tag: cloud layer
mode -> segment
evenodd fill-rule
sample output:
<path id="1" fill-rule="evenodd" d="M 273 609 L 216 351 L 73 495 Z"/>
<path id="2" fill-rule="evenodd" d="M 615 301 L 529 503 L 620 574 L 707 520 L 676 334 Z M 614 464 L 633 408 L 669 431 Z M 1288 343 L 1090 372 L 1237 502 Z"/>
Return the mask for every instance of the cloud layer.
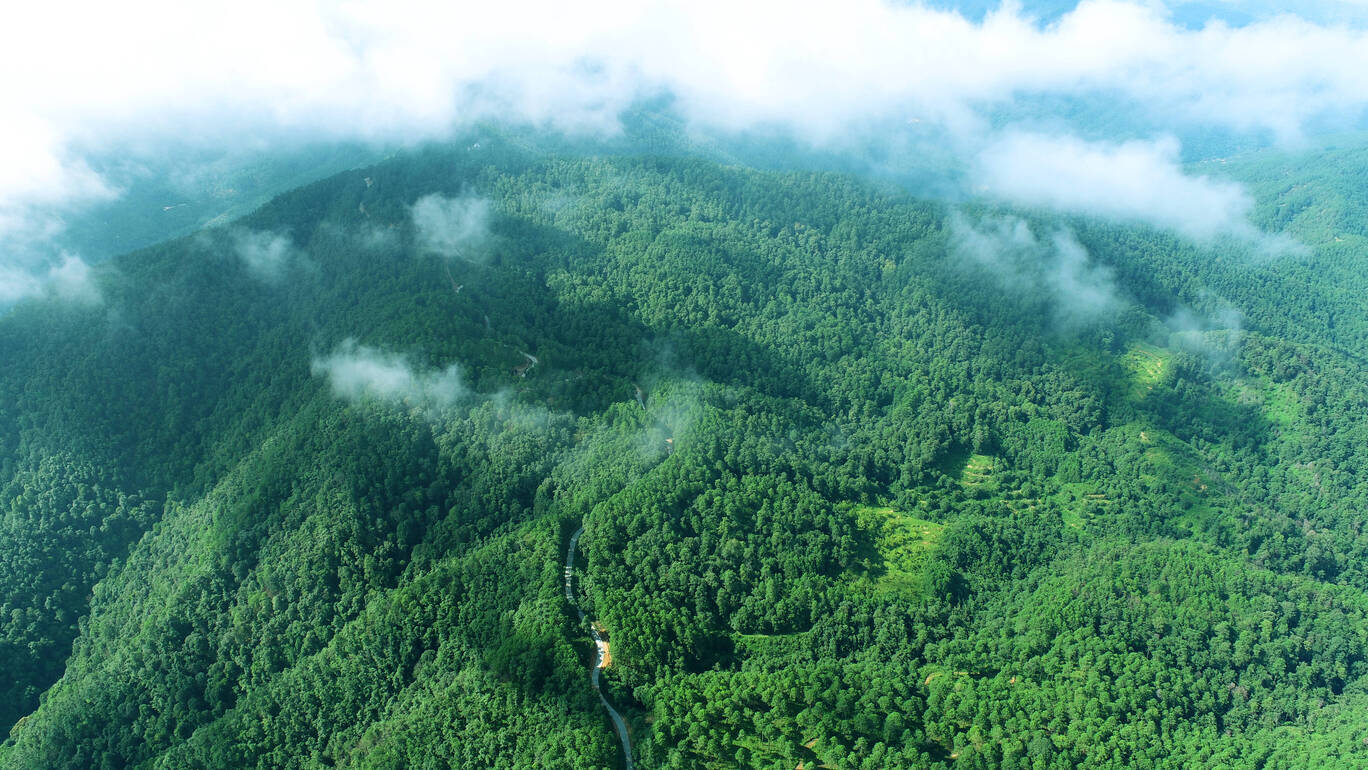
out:
<path id="1" fill-rule="evenodd" d="M 1317 120 L 1360 121 L 1368 102 L 1368 32 L 1348 24 L 1320 25 L 1279 12 L 1242 25 L 1177 23 L 1156 1 L 1085 0 L 1074 10 L 1043 24 L 1010 3 L 976 21 L 921 5 L 865 0 L 831 3 L 768 0 L 742 4 L 701 0 L 636 3 L 614 0 L 572 5 L 539 0 L 472 5 L 419 0 L 322 4 L 306 0 L 245 0 L 174 5 L 135 0 L 120 4 L 28 3 L 10 10 L 0 68 L 26 76 L 0 79 L 0 117 L 7 139 L 0 147 L 0 239 L 12 254 L 20 243 L 37 243 L 71 208 L 116 194 L 121 180 L 101 176 L 99 158 L 152 156 L 168 147 L 253 147 L 290 138 L 402 141 L 444 137 L 454 128 L 489 118 L 599 134 L 614 132 L 620 114 L 637 100 L 664 96 L 697 129 L 774 130 L 824 146 L 837 146 L 874 126 L 943 132 L 966 161 L 985 163 L 1031 138 L 990 128 L 1021 99 L 1105 97 L 1164 127 L 1213 127 L 1295 141 Z M 1099 212 L 1145 217 L 1192 234 L 1239 227 L 1241 194 L 1212 182 L 1184 182 L 1169 140 L 1083 147 L 1101 162 L 1127 163 L 1158 184 L 1214 202 L 1225 223 L 1192 222 L 1140 191 L 1108 190 L 1112 207 Z M 1003 194 L 1066 207 L 1074 204 L 1065 192 L 1004 183 Z M 1065 124 L 1048 148 L 1091 134 Z M 1329 13 L 1321 2 L 1318 18 L 1355 19 L 1352 13 Z"/>
<path id="2" fill-rule="evenodd" d="M 1045 27 L 1011 4 L 975 23 L 951 12 L 871 0 L 828 3 L 764 1 L 744 4 L 680 0 L 643 4 L 611 0 L 572 6 L 540 0 L 470 6 L 419 0 L 329 5 L 297 0 L 194 4 L 179 8 L 137 0 L 114 8 L 83 8 L 84 23 L 73 29 L 63 4 L 33 4 L 14 13 L 7 27 L 22 31 L 0 56 L 8 71 L 32 72 L 1 85 L 12 137 L 38 153 L 6 155 L 8 161 L 27 157 L 25 177 L 10 180 L 5 191 L 88 189 L 92 179 L 65 150 L 178 129 L 200 119 L 217 139 L 244 125 L 356 137 L 435 136 L 459 122 L 494 117 L 594 129 L 610 125 L 632 99 L 665 91 L 676 95 L 698 121 L 744 127 L 771 121 L 824 133 L 881 113 L 936 120 L 1032 93 L 1115 92 L 1204 121 L 1295 134 L 1316 112 L 1361 109 L 1368 100 L 1368 35 L 1359 29 L 1314 24 L 1283 14 L 1237 28 L 1215 23 L 1194 31 L 1175 23 L 1151 3 L 1089 0 Z"/>
<path id="3" fill-rule="evenodd" d="M 311 371 L 314 375 L 327 378 L 335 395 L 351 401 L 370 399 L 419 406 L 449 407 L 468 393 L 458 367 L 454 365 L 442 370 L 422 370 L 414 368 L 405 356 L 360 345 L 350 339 L 345 341 L 330 355 L 312 360 Z"/>

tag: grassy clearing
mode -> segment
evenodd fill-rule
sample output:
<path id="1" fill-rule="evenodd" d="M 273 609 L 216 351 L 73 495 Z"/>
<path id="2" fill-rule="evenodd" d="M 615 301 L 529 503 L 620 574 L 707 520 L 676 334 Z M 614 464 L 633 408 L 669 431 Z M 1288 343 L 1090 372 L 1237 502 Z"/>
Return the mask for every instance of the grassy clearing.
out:
<path id="1" fill-rule="evenodd" d="M 1135 343 L 1120 358 L 1121 363 L 1131 376 L 1130 396 L 1138 400 L 1145 398 L 1164 378 L 1172 361 L 1172 352 L 1144 343 Z"/>
<path id="2" fill-rule="evenodd" d="M 885 590 L 902 588 L 920 590 L 923 582 L 922 573 L 930 553 L 944 529 L 944 525 L 916 517 L 889 507 L 862 506 L 855 507 L 853 512 L 860 528 L 869 534 L 873 542 L 875 553 L 867 555 L 864 573 L 875 580 L 878 588 Z"/>
<path id="3" fill-rule="evenodd" d="M 993 500 L 1001 502 L 1006 508 L 1015 513 L 1021 513 L 1036 508 L 1040 502 L 1039 497 L 1032 493 L 1027 493 L 1011 482 L 1011 475 L 1004 475 L 1006 469 L 1001 458 L 984 454 L 971 454 L 965 460 L 959 474 L 960 483 L 970 497 L 982 500 Z"/>
<path id="4" fill-rule="evenodd" d="M 1107 496 L 1099 492 L 1092 483 L 1083 482 L 1061 484 L 1057 492 L 1050 496 L 1051 500 L 1057 504 L 1064 524 L 1077 529 L 1085 528 L 1114 503 Z"/>
<path id="5" fill-rule="evenodd" d="M 732 634 L 738 658 L 743 660 L 755 657 L 782 658 L 800 654 L 804 649 L 810 649 L 811 641 L 811 630 L 776 634 Z"/>
<path id="6" fill-rule="evenodd" d="M 1156 481 L 1165 480 L 1173 484 L 1180 492 L 1179 506 L 1185 513 L 1179 518 L 1192 525 L 1214 512 L 1213 504 L 1226 487 L 1225 482 L 1213 471 L 1209 469 L 1199 454 L 1190 446 L 1167 431 L 1150 426 L 1140 427 L 1133 425 L 1126 428 L 1135 431 L 1138 439 L 1143 446 L 1147 469 L 1142 475 Z"/>
<path id="7" fill-rule="evenodd" d="M 957 448 L 949 452 L 937 462 L 938 469 L 947 476 L 954 478 L 962 476 L 972 455 L 971 451 L 967 448 Z"/>
<path id="8" fill-rule="evenodd" d="M 1285 431 L 1294 430 L 1305 424 L 1305 409 L 1300 399 L 1290 385 L 1283 383 L 1277 383 L 1266 377 L 1243 378 L 1231 384 L 1226 395 L 1241 405 L 1256 405 L 1267 420 Z"/>
<path id="9" fill-rule="evenodd" d="M 968 487 L 979 486 L 991 481 L 997 462 L 996 458 L 988 455 L 978 454 L 971 454 L 965 464 L 960 476 L 961 483 Z"/>
<path id="10" fill-rule="evenodd" d="M 1211 479 L 1207 478 L 1208 474 L 1202 467 L 1200 457 L 1187 445 L 1166 431 L 1151 429 L 1148 433 L 1154 436 L 1152 443 L 1145 449 L 1145 457 L 1155 477 L 1161 477 L 1178 480 L 1195 493 L 1203 493 L 1208 490 Z"/>
<path id="11" fill-rule="evenodd" d="M 1110 429 L 1099 441 L 1104 452 L 1113 456 L 1142 487 L 1153 488 L 1174 504 L 1168 520 L 1180 529 L 1191 532 L 1208 529 L 1229 503 L 1232 486 L 1198 451 L 1171 433 L 1146 420 L 1139 420 Z M 1100 524 L 1104 530 L 1107 517 L 1122 513 L 1116 506 L 1126 504 L 1106 493 L 1106 484 L 1092 481 L 1060 482 L 1046 498 L 1057 506 L 1065 525 L 1078 529 L 1085 529 Z"/>
<path id="12" fill-rule="evenodd" d="M 807 740 L 798 746 L 785 745 L 773 740 L 762 740 L 753 735 L 742 735 L 733 745 L 747 750 L 750 754 L 748 766 L 763 767 L 779 766 L 778 762 L 791 754 L 796 747 L 801 761 L 795 766 L 800 770 L 815 770 L 833 768 L 838 766 L 824 761 L 823 739 L 815 737 Z M 741 767 L 732 761 L 734 757 L 717 757 L 714 764 L 708 765 L 719 767 Z"/>
<path id="13" fill-rule="evenodd" d="M 1284 428 L 1291 428 L 1303 424 L 1305 419 L 1305 410 L 1299 398 L 1289 385 L 1285 383 L 1274 383 L 1270 381 L 1267 385 L 1266 397 L 1264 403 L 1263 412 L 1269 421 Z"/>

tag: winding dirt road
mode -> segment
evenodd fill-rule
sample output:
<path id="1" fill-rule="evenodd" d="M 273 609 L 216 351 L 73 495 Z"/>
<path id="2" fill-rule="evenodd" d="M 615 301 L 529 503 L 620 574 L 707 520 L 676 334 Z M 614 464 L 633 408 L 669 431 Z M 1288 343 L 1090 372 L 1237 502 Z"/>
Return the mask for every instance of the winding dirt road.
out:
<path id="1" fill-rule="evenodd" d="M 582 624 L 587 622 L 596 648 L 596 657 L 591 673 L 591 683 L 601 703 L 606 710 L 621 741 L 626 770 L 633 770 L 633 764 L 630 740 L 625 722 L 621 716 L 605 698 L 600 687 L 600 672 L 606 662 L 609 649 L 608 642 L 604 640 L 597 629 L 576 602 L 573 588 L 574 566 L 574 558 L 583 528 L 582 526 L 571 535 L 567 549 L 564 573 L 566 598 L 575 609 Z"/>

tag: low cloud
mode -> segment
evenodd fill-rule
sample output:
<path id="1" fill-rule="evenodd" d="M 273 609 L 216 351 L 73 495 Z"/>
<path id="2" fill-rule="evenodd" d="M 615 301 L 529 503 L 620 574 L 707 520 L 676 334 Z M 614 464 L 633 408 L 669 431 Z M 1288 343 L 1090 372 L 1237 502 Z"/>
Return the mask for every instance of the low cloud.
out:
<path id="1" fill-rule="evenodd" d="M 1046 285 L 1051 288 L 1059 299 L 1058 315 L 1069 322 L 1084 322 L 1104 313 L 1114 312 L 1120 303 L 1112 269 L 1092 261 L 1071 230 L 1056 230 L 1051 239 L 1054 258 L 1047 262 Z"/>
<path id="2" fill-rule="evenodd" d="M 330 355 L 312 360 L 311 371 L 314 375 L 327 378 L 335 395 L 351 401 L 371 399 L 417 406 L 450 407 L 468 393 L 458 367 L 453 365 L 441 370 L 423 370 L 415 368 L 405 356 L 357 344 L 354 340 L 347 339 Z"/>
<path id="3" fill-rule="evenodd" d="M 39 240 L 60 224 L 60 214 L 74 206 L 109 199 L 117 195 L 117 190 L 90 167 L 86 159 L 74 148 L 68 145 L 65 134 L 58 123 L 12 107 L 0 109 L 6 140 L 0 144 L 0 239 L 13 249 L 14 244 Z M 6 92 L 0 86 L 0 96 Z"/>
<path id="4" fill-rule="evenodd" d="M 876 116 L 937 120 L 1000 106 L 1021 95 L 1114 93 L 1169 114 L 1210 124 L 1296 135 L 1308 121 L 1325 112 L 1354 113 L 1368 101 L 1368 33 L 1347 25 L 1312 24 L 1266 2 L 1246 24 L 1180 24 L 1160 3 L 1089 0 L 1043 24 L 1011 1 L 977 21 L 921 4 L 858 0 L 835 4 L 764 1 L 743 5 L 712 0 L 674 0 L 645 4 L 594 2 L 569 7 L 544 0 L 520 0 L 472 7 L 422 0 L 320 4 L 299 0 L 246 0 L 233 14 L 195 6 L 171 12 L 149 0 L 134 0 L 115 9 L 89 8 L 81 30 L 72 30 L 61 5 L 30 5 L 10 15 L 8 28 L 20 31 L 0 55 L 9 72 L 41 60 L 49 66 L 1 86 L 11 136 L 22 140 L 12 155 L 33 165 L 44 185 L 80 186 L 80 158 L 72 148 L 95 149 L 159 132 L 171 138 L 193 125 L 212 143 L 249 127 L 254 138 L 274 129 L 342 138 L 421 139 L 444 135 L 454 125 L 498 118 L 574 130 L 612 131 L 622 110 L 639 98 L 670 93 L 697 122 L 743 128 L 779 124 L 828 137 Z M 242 40 L 253 40 L 256 56 L 241 57 Z"/>
<path id="5" fill-rule="evenodd" d="M 258 231 L 239 228 L 233 230 L 230 236 L 233 250 L 253 276 L 268 283 L 276 283 L 283 279 L 288 269 L 293 265 L 304 263 L 305 257 L 289 236 L 280 232 Z"/>
<path id="6" fill-rule="evenodd" d="M 960 259 L 964 268 L 979 272 L 1006 288 L 1048 301 L 1057 322 L 1066 325 L 1083 324 L 1116 311 L 1121 305 L 1120 293 L 1111 268 L 1094 262 L 1070 229 L 1057 229 L 1046 239 L 1039 238 L 1026 220 L 1012 216 L 989 217 L 975 223 L 956 211 L 950 218 L 951 253 Z"/>
<path id="7" fill-rule="evenodd" d="M 1077 105 L 1077 123 L 1119 131 L 1143 117 L 1159 133 L 1216 130 L 1295 143 L 1314 125 L 1356 126 L 1368 105 L 1368 31 L 1348 24 L 1318 24 L 1290 15 L 1274 3 L 1224 3 L 1252 14 L 1244 24 L 1180 22 L 1159 2 L 1088 0 L 1042 23 L 1011 1 L 975 20 L 915 3 L 857 0 L 842 3 L 720 2 L 713 0 L 575 4 L 528 0 L 473 6 L 418 0 L 332 4 L 297 0 L 244 0 L 228 12 L 210 6 L 134 1 L 82 8 L 82 24 L 72 26 L 64 4 L 25 3 L 6 16 L 9 43 L 0 50 L 0 70 L 27 73 L 0 81 L 0 124 L 7 128 L 0 158 L 0 239 L 11 253 L 9 230 L 29 221 L 56 221 L 71 207 L 114 194 L 122 180 L 104 177 L 111 158 L 156 157 L 171 147 L 248 149 L 293 141 L 408 143 L 448 137 L 454 130 L 493 120 L 573 132 L 613 134 L 624 111 L 646 99 L 667 101 L 693 128 L 767 132 L 835 148 L 872 131 L 889 147 L 910 133 L 945 136 L 949 152 L 964 153 L 965 141 L 1031 98 Z M 1198 235 L 1237 230 L 1246 198 L 1222 184 L 1173 171 L 1174 151 L 1162 141 L 1077 147 L 1109 161 L 1157 164 L 1159 188 L 1197 195 L 1188 211 L 1215 204 L 1211 220 L 1189 218 L 1153 195 L 1117 189 L 1117 179 L 1081 178 L 1103 186 L 1110 213 L 1132 202 L 1154 217 Z M 1006 196 L 1031 197 L 1043 205 L 1078 206 L 1081 197 L 990 176 Z M 989 150 L 988 162 L 1026 142 L 1019 136 Z M 1125 105 L 1119 118 L 1096 107 Z M 1082 130 L 1062 113 L 1063 130 Z M 253 56 L 242 56 L 243 41 L 252 41 Z"/>
<path id="8" fill-rule="evenodd" d="M 101 296 L 91 277 L 89 266 L 79 257 L 69 254 L 64 256 L 61 263 L 48 270 L 46 281 L 49 291 L 58 298 L 82 304 L 98 304 L 101 300 Z"/>
<path id="9" fill-rule="evenodd" d="M 94 305 L 102 302 L 102 295 L 91 278 L 89 266 L 79 257 L 65 253 L 59 262 L 40 271 L 0 265 L 0 306 L 5 306 L 22 299 L 41 296 L 84 305 Z"/>
<path id="10" fill-rule="evenodd" d="M 981 192 L 1014 204 L 1144 223 L 1175 230 L 1195 240 L 1209 242 L 1218 236 L 1233 236 L 1250 241 L 1260 236 L 1248 218 L 1254 202 L 1239 184 L 1184 174 L 1179 161 L 1179 144 L 1173 139 L 1117 143 L 1087 142 L 1075 137 L 1011 132 L 989 144 L 977 157 L 973 174 Z"/>
<path id="11" fill-rule="evenodd" d="M 419 249 L 450 259 L 460 259 L 472 262 L 486 261 L 491 240 L 490 223 L 492 207 L 489 200 L 473 196 L 450 198 L 434 194 L 419 199 L 410 209 Z"/>
<path id="12" fill-rule="evenodd" d="M 1200 355 L 1215 363 L 1227 363 L 1233 360 L 1243 340 L 1244 316 L 1239 310 L 1219 297 L 1209 294 L 1202 296 L 1202 303 L 1209 306 L 1204 313 L 1188 307 L 1180 307 L 1162 322 L 1169 333 L 1168 346 Z"/>
<path id="13" fill-rule="evenodd" d="M 26 271 L 0 265 L 0 305 L 6 304 L 41 293 L 43 283 L 39 277 Z"/>

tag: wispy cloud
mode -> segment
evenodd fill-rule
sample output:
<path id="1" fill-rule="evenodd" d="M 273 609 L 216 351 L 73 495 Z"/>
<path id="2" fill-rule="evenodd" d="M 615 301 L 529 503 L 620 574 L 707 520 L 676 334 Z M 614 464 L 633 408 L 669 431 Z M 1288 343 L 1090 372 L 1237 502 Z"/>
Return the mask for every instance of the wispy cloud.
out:
<path id="1" fill-rule="evenodd" d="M 1085 323 L 1114 312 L 1122 306 L 1121 294 L 1110 268 L 1094 261 L 1069 229 L 1057 229 L 1044 239 L 1039 238 L 1026 220 L 1013 216 L 996 216 L 973 222 L 960 212 L 953 212 L 949 220 L 952 254 L 959 258 L 963 266 L 1010 290 L 1019 292 L 1031 299 L 1044 299 L 1049 303 L 1056 321 L 1066 326 Z"/>
<path id="2" fill-rule="evenodd" d="M 89 266 L 79 257 L 65 253 L 59 261 L 40 270 L 13 267 L 0 264 L 0 307 L 22 299 L 41 296 L 87 305 L 99 304 L 102 300 L 102 295 L 92 279 Z"/>
<path id="3" fill-rule="evenodd" d="M 1148 223 L 1175 230 L 1201 242 L 1225 235 L 1254 240 L 1258 234 L 1248 219 L 1254 201 L 1239 184 L 1185 174 L 1179 163 L 1179 144 L 1171 139 L 1117 143 L 1086 142 L 1074 137 L 1010 132 L 993 141 L 976 158 L 973 177 L 985 193 L 1012 203 Z"/>
<path id="4" fill-rule="evenodd" d="M 98 304 L 102 299 L 98 289 L 93 282 L 89 266 L 77 256 L 66 254 L 60 263 L 50 268 L 46 276 L 47 289 L 57 297 L 83 304 Z"/>
<path id="5" fill-rule="evenodd" d="M 253 276 L 268 283 L 276 283 L 283 279 L 290 266 L 304 263 L 305 257 L 287 234 L 267 231 L 256 231 L 243 228 L 234 228 L 230 235 L 231 245 L 234 252 Z"/>
<path id="6" fill-rule="evenodd" d="M 419 199 L 410 210 L 419 249 L 451 259 L 460 259 L 473 262 L 482 262 L 487 258 L 491 237 L 490 227 L 491 205 L 489 200 L 473 196 L 450 198 L 433 194 Z"/>
<path id="7" fill-rule="evenodd" d="M 1162 321 L 1169 332 L 1168 346 L 1200 355 L 1216 363 L 1227 363 L 1233 359 L 1243 341 L 1244 316 L 1238 309 L 1215 295 L 1208 294 L 1202 297 L 1203 303 L 1209 306 L 1207 312 L 1200 312 L 1188 307 L 1180 307 Z"/>
<path id="8" fill-rule="evenodd" d="M 353 401 L 372 399 L 418 406 L 449 407 L 468 393 L 458 367 L 453 365 L 441 370 L 425 370 L 414 367 L 406 356 L 361 345 L 350 339 L 345 341 L 330 355 L 313 359 L 311 370 L 314 375 L 327 378 L 335 395 Z"/>

